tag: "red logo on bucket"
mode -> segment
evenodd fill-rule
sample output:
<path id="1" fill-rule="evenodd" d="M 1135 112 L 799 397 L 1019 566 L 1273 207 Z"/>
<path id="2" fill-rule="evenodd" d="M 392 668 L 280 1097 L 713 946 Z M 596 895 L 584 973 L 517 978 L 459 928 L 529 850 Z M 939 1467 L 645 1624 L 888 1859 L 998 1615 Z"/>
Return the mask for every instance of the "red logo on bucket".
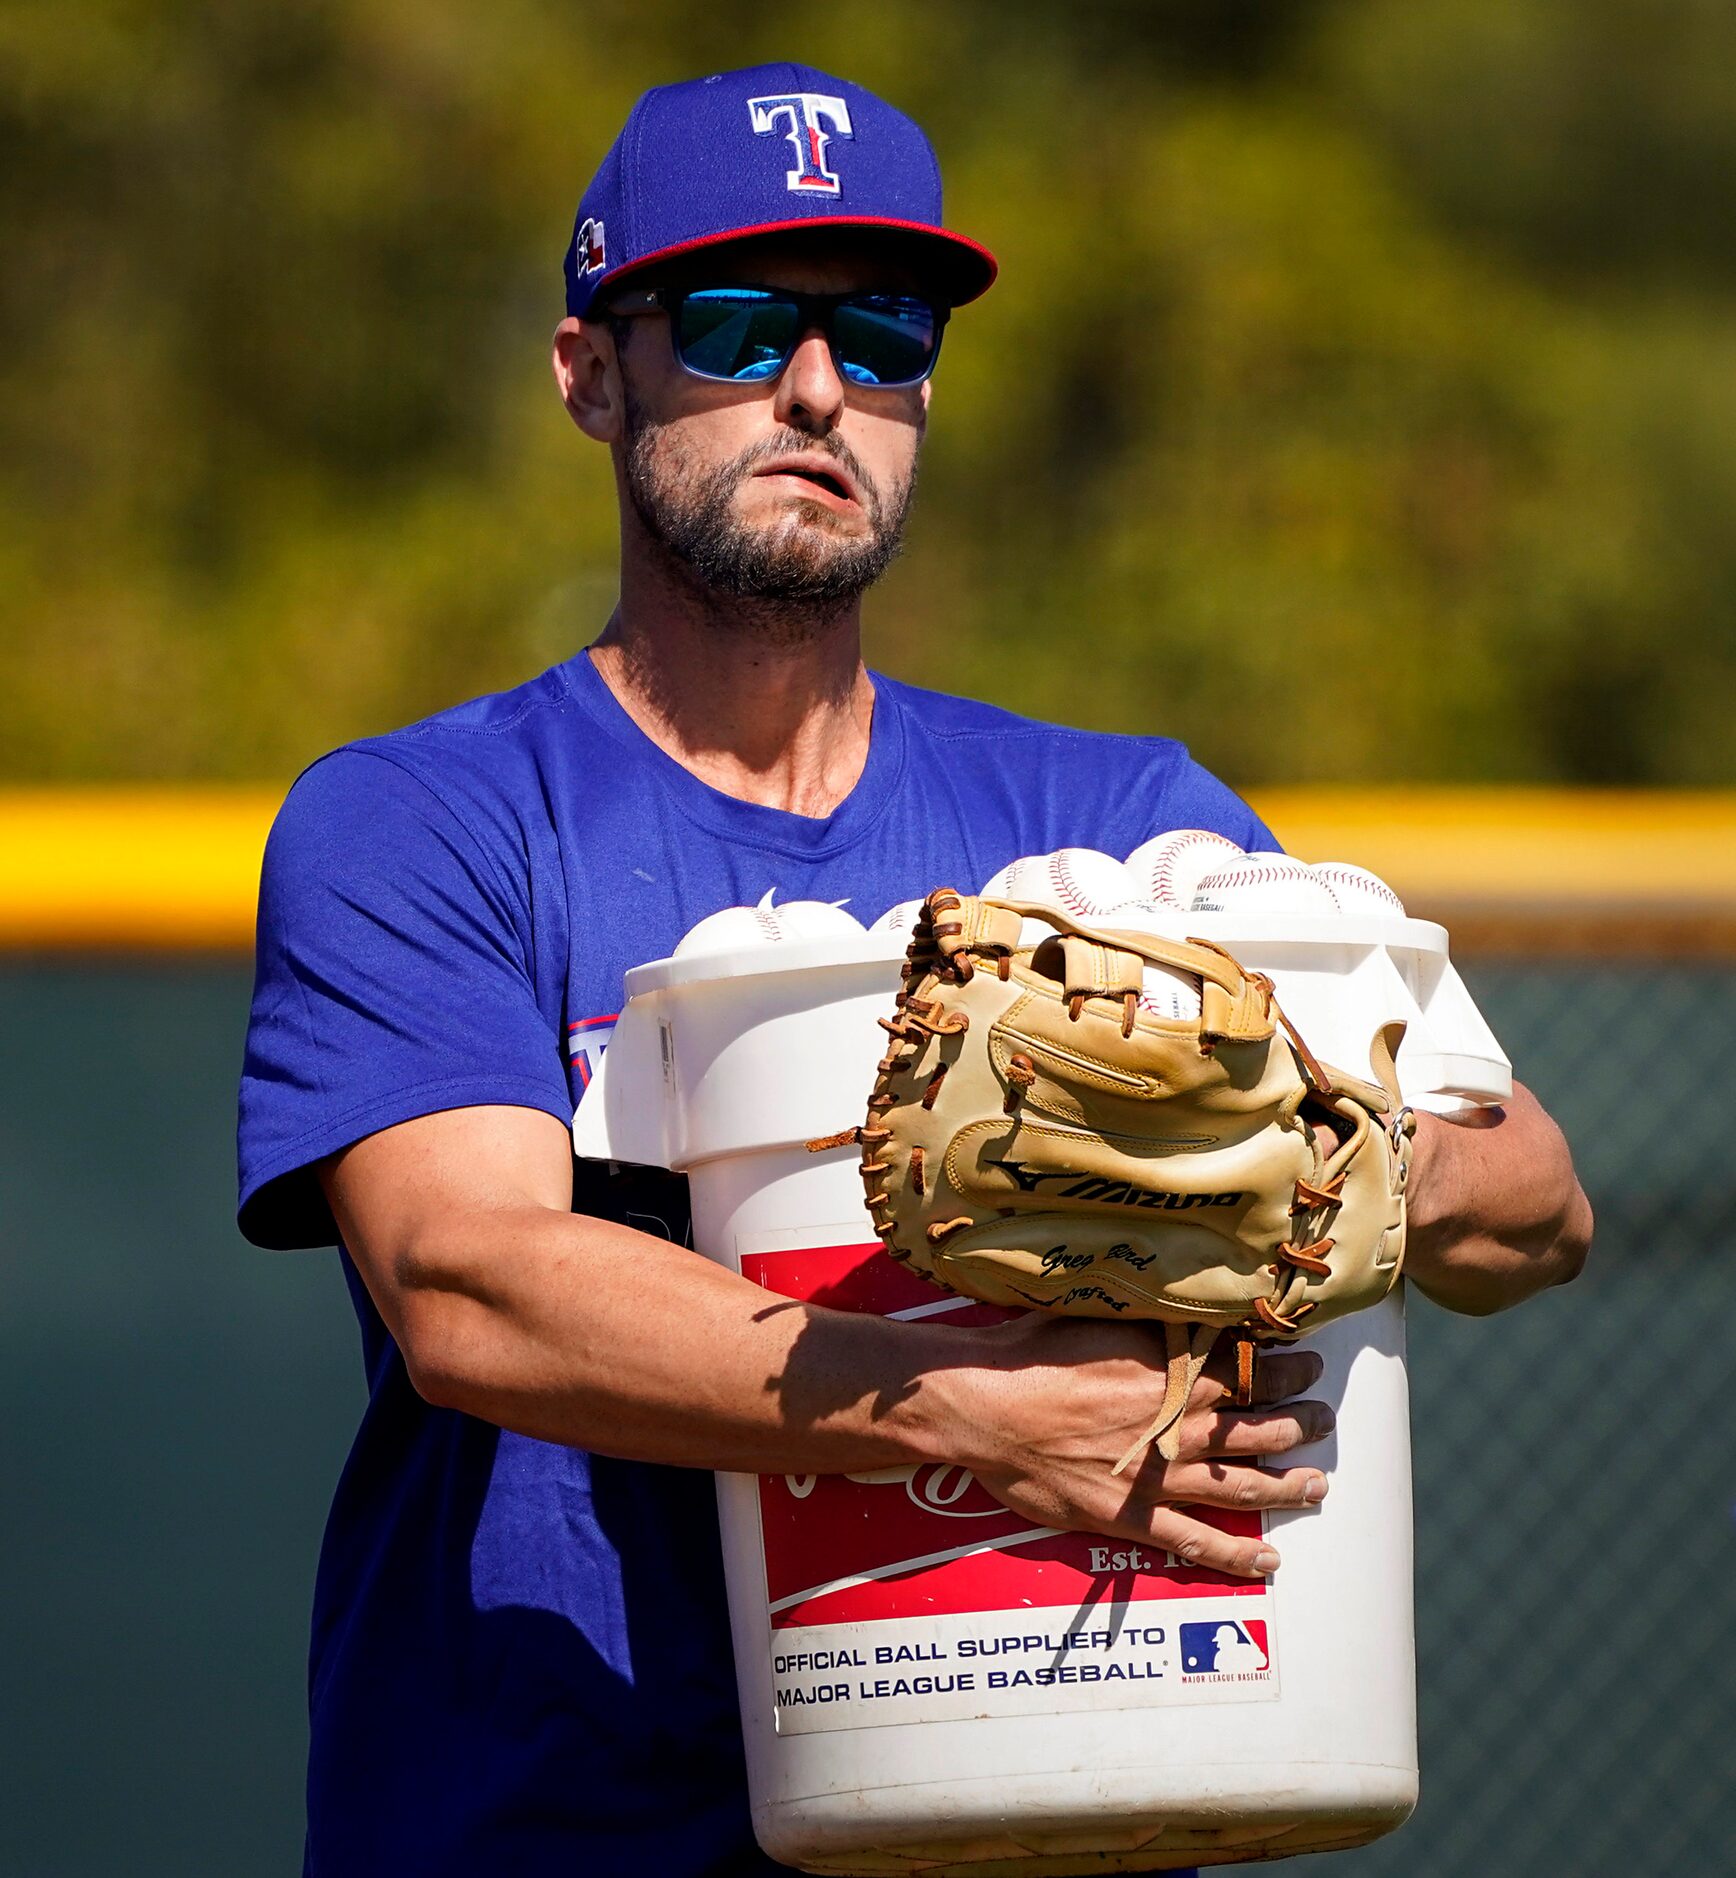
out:
<path id="1" fill-rule="evenodd" d="M 856 1476 L 762 1476 L 760 1495 L 768 1594 L 773 1628 L 916 1616 L 1082 1606 L 1100 1600 L 1131 1601 L 1265 1593 L 1265 1584 L 1178 1566 L 1160 1549 L 1037 1527 L 997 1503 L 964 1468 L 929 1465 Z M 745 1255 L 743 1273 L 771 1291 L 836 1308 L 965 1324 L 997 1321 L 1008 1314 L 964 1299 L 950 1299 L 892 1261 L 876 1242 Z M 1202 1511 L 1198 1514 L 1227 1532 L 1258 1535 L 1259 1515 Z"/>

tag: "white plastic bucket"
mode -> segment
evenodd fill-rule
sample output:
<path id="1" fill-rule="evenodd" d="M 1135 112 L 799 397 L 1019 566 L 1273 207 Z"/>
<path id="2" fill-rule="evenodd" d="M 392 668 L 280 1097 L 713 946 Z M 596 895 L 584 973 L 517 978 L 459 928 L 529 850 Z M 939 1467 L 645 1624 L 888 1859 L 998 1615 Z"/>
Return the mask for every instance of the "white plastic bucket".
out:
<path id="1" fill-rule="evenodd" d="M 1308 1339 L 1326 1361 L 1319 1394 L 1337 1410 L 1335 1434 L 1292 1457 L 1325 1467 L 1333 1488 L 1321 1509 L 1267 1518 L 1285 1562 L 1269 1584 L 1177 1569 L 1161 1551 L 1029 1526 L 955 1467 L 821 1478 L 719 1475 L 720 1511 L 756 1833 L 770 1855 L 812 1872 L 1070 1874 L 1225 1862 L 1360 1844 L 1403 1821 L 1416 1796 L 1409 1438 L 1402 1303 L 1397 1295 Z M 854 1149 L 810 1155 L 804 1144 L 862 1119 L 900 956 L 870 936 L 653 963 L 628 974 L 629 1001 L 574 1126 L 580 1155 L 671 1167 L 689 1175 L 696 1249 L 776 1291 L 837 1306 L 969 1323 L 995 1314 L 937 1293 L 883 1255 L 868 1225 Z M 1439 1107 L 1511 1093 L 1507 1063 L 1447 960 L 1444 932 L 1425 922 L 1369 916 L 1319 921 L 1176 913 L 1174 931 L 1212 939 L 1275 978 L 1280 999 L 1319 1056 L 1365 1074 L 1369 1037 L 1393 1016 L 1411 1024 L 1398 1064 L 1408 1099 Z"/>

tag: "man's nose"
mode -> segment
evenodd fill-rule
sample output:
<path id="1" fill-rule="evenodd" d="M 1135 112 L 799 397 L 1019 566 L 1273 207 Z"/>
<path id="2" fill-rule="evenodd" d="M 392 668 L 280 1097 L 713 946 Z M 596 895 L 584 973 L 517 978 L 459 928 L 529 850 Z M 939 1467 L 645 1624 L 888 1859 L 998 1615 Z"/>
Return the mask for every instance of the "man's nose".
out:
<path id="1" fill-rule="evenodd" d="M 845 406 L 845 385 L 835 365 L 827 338 L 817 324 L 804 333 L 778 381 L 774 403 L 775 416 L 785 425 L 820 437 L 834 429 Z"/>

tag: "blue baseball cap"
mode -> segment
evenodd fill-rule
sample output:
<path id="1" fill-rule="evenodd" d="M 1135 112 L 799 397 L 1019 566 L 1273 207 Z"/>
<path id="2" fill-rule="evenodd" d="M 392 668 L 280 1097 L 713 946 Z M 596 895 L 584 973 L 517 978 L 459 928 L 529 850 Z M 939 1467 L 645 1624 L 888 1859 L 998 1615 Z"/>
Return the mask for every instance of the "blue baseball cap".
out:
<path id="1" fill-rule="evenodd" d="M 564 264 L 567 314 L 582 318 L 599 295 L 644 268 L 743 237 L 814 228 L 881 230 L 907 239 L 919 268 L 932 271 L 937 295 L 955 306 L 976 298 L 994 281 L 997 263 L 985 247 L 943 227 L 941 179 L 935 152 L 918 124 L 865 89 L 809 67 L 777 62 L 651 89 L 639 99 L 580 202 Z"/>

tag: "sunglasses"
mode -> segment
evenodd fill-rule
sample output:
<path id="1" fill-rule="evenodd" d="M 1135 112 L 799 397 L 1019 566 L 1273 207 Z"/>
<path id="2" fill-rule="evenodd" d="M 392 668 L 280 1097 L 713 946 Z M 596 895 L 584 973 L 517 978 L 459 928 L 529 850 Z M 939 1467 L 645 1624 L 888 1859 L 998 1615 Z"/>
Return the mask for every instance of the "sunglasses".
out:
<path id="1" fill-rule="evenodd" d="M 622 294 L 608 303 L 609 316 L 632 316 L 660 311 L 669 315 L 676 358 L 688 373 L 713 381 L 743 383 L 774 380 L 783 372 L 805 334 L 817 326 L 826 336 L 838 373 L 851 384 L 881 388 L 909 387 L 925 380 L 933 369 L 950 308 L 919 296 L 866 293 L 814 295 L 744 285 L 687 290 L 650 289 Z"/>

